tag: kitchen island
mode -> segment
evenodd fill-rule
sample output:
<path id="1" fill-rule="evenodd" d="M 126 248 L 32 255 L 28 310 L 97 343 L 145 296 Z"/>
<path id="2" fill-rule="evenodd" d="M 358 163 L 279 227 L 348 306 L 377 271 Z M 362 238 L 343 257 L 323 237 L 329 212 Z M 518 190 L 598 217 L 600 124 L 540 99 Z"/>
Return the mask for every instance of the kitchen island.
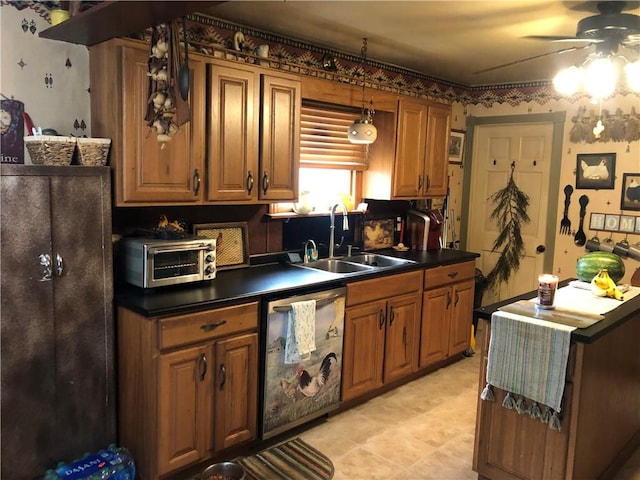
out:
<path id="1" fill-rule="evenodd" d="M 525 413 L 521 414 L 500 405 L 507 392 L 495 388 L 495 401 L 480 400 L 480 393 L 485 388 L 492 313 L 501 307 L 516 301 L 534 298 L 537 292 L 531 292 L 524 295 L 474 310 L 474 315 L 478 321 L 478 342 L 482 347 L 473 467 L 480 479 L 506 480 L 511 479 L 581 479 L 611 478 L 620 465 L 640 446 L 640 356 L 637 350 L 640 333 L 640 296 L 636 296 L 604 315 L 604 319 L 587 328 L 578 328 L 571 333 L 561 418 L 561 432 Z"/>

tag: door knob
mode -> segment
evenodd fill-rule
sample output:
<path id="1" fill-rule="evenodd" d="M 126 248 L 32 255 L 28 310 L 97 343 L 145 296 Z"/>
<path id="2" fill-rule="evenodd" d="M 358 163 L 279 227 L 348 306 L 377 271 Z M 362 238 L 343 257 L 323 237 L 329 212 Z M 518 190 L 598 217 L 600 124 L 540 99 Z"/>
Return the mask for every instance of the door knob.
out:
<path id="1" fill-rule="evenodd" d="M 546 248 L 544 245 L 538 245 L 536 248 L 536 253 L 541 253 L 545 252 Z"/>

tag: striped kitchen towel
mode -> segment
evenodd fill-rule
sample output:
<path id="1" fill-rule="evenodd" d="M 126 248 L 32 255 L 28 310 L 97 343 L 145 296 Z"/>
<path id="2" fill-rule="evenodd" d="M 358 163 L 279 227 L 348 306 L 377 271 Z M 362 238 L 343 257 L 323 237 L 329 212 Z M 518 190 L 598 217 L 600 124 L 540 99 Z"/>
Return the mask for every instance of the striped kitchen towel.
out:
<path id="1" fill-rule="evenodd" d="M 502 311 L 497 311 L 492 314 L 491 323 L 491 333 L 488 356 L 487 379 L 488 385 L 504 390 L 513 395 L 519 395 L 548 407 L 560 413 L 565 381 L 571 333 L 576 328 L 568 326 Z"/>

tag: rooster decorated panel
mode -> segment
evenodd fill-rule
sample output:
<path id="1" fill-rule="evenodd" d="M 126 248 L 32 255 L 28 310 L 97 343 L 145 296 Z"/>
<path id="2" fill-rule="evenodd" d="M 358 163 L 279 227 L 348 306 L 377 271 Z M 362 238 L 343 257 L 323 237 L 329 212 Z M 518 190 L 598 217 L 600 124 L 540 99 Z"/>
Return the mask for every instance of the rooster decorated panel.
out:
<path id="1" fill-rule="evenodd" d="M 267 310 L 264 356 L 262 418 L 262 438 L 266 439 L 324 414 L 338 406 L 340 400 L 345 299 L 345 288 L 269 302 Z"/>

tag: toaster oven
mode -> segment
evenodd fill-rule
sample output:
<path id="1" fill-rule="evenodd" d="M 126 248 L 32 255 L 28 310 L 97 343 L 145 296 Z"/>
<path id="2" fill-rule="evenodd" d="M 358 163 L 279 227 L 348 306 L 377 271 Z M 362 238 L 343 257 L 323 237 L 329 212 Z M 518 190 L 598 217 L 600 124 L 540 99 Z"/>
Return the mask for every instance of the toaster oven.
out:
<path id="1" fill-rule="evenodd" d="M 210 280 L 214 279 L 216 275 L 216 239 L 194 237 L 172 240 L 132 237 L 122 239 L 122 249 L 124 280 L 129 283 L 144 288 L 150 288 Z"/>

